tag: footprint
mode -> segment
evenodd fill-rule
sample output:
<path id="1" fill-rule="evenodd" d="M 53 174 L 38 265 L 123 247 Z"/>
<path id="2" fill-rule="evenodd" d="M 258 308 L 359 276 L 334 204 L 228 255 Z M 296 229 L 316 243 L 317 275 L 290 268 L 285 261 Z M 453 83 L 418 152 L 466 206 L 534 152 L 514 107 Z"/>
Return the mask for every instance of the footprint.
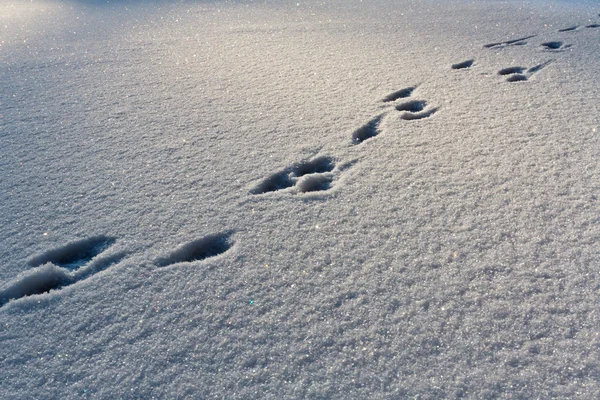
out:
<path id="1" fill-rule="evenodd" d="M 565 49 L 571 46 L 569 45 L 564 45 L 563 42 L 559 41 L 549 41 L 551 42 L 548 42 L 540 43 L 544 50 L 553 51 Z"/>
<path id="2" fill-rule="evenodd" d="M 549 60 L 545 62 L 537 65 L 528 69 L 527 72 L 527 73 L 532 74 L 538 72 L 545 67 L 550 64 L 555 60 Z"/>
<path id="3" fill-rule="evenodd" d="M 310 174 L 329 172 L 333 170 L 335 166 L 331 158 L 325 157 L 319 157 L 311 161 L 298 164 L 292 167 L 279 172 L 275 173 L 261 182 L 261 183 L 251 190 L 251 194 L 261 194 L 283 190 L 292 187 L 296 184 L 298 178 L 305 175 Z"/>
<path id="4" fill-rule="evenodd" d="M 398 105 L 396 106 L 396 110 L 400 111 L 419 112 L 423 110 L 427 104 L 427 102 L 425 101 L 417 100 L 413 100 Z"/>
<path id="5" fill-rule="evenodd" d="M 354 131 L 352 135 L 352 140 L 353 144 L 359 144 L 366 140 L 376 136 L 380 133 L 380 124 L 382 120 L 384 115 L 382 114 L 372 119 L 362 126 Z"/>
<path id="6" fill-rule="evenodd" d="M 408 87 L 394 92 L 385 97 L 382 101 L 385 102 L 391 102 L 401 98 L 405 98 L 410 97 L 412 93 L 416 88 L 417 87 Z"/>
<path id="7" fill-rule="evenodd" d="M 590 25 L 586 25 L 586 28 L 600 28 L 600 24 L 592 24 Z"/>
<path id="8" fill-rule="evenodd" d="M 92 259 L 110 247 L 117 239 L 105 236 L 97 236 L 73 242 L 59 248 L 50 250 L 40 255 L 29 260 L 28 264 L 33 267 L 36 267 L 49 262 L 71 271 L 75 270 L 84 265 Z"/>
<path id="9" fill-rule="evenodd" d="M 304 193 L 329 190 L 332 186 L 333 179 L 333 175 L 317 174 L 319 175 L 311 175 L 304 177 L 298 181 L 296 186 L 299 192 Z"/>
<path id="10" fill-rule="evenodd" d="M 500 48 L 510 46 L 520 45 L 524 45 L 528 43 L 524 41 L 526 40 L 538 36 L 536 35 L 533 35 L 521 38 L 507 41 L 486 44 L 482 47 L 487 48 Z"/>
<path id="11" fill-rule="evenodd" d="M 320 156 L 311 160 L 298 163 L 274 174 L 264 180 L 249 192 L 256 195 L 283 190 L 294 187 L 298 193 L 304 193 L 327 190 L 331 188 L 335 177 L 336 165 L 332 157 L 325 156 Z"/>
<path id="12" fill-rule="evenodd" d="M 528 80 L 528 77 L 522 74 L 513 74 L 506 79 L 507 82 L 515 82 L 524 81 Z"/>
<path id="13" fill-rule="evenodd" d="M 274 174 L 262 181 L 260 184 L 250 191 L 251 194 L 261 194 L 283 190 L 291 187 L 295 184 L 294 180 L 290 177 L 290 171 L 286 170 Z"/>
<path id="14" fill-rule="evenodd" d="M 305 175 L 321 173 L 330 172 L 335 168 L 335 164 L 332 158 L 325 156 L 321 156 L 309 161 L 300 163 L 294 167 L 293 171 L 296 177 L 301 177 Z"/>
<path id="15" fill-rule="evenodd" d="M 425 118 L 429 117 L 439 110 L 435 108 L 423 111 L 427 107 L 427 102 L 422 100 L 413 100 L 398 105 L 395 107 L 397 111 L 404 111 L 400 117 L 400 118 L 404 120 L 416 120 Z"/>
<path id="16" fill-rule="evenodd" d="M 431 116 L 438 111 L 438 108 L 434 108 L 432 109 L 417 113 L 409 112 L 404 112 L 400 117 L 401 119 L 406 120 L 417 120 L 427 118 Z"/>
<path id="17" fill-rule="evenodd" d="M 462 69 L 469 68 L 473 65 L 474 61 L 474 59 L 471 59 L 466 61 L 458 63 L 452 65 L 451 68 L 456 70 L 457 69 Z"/>
<path id="18" fill-rule="evenodd" d="M 574 26 L 566 28 L 562 29 L 559 29 L 558 32 L 565 32 L 574 31 L 578 29 L 580 27 L 578 26 Z"/>
<path id="19" fill-rule="evenodd" d="M 549 60 L 528 69 L 523 67 L 518 66 L 512 67 L 504 68 L 498 71 L 498 74 L 502 76 L 507 76 L 506 81 L 509 82 L 514 82 L 527 81 L 533 74 L 538 72 L 554 61 L 555 60 Z"/>
<path id="20" fill-rule="evenodd" d="M 73 242 L 61 247 L 47 251 L 38 256 L 31 258 L 27 264 L 33 268 L 21 274 L 0 291 L 0 307 L 10 300 L 48 292 L 66 287 L 97 273 L 120 261 L 126 255 L 125 251 L 104 256 L 100 255 L 116 242 L 115 238 L 101 235 Z"/>
<path id="21" fill-rule="evenodd" d="M 205 236 L 201 238 L 179 246 L 169 254 L 156 260 L 156 265 L 160 267 L 165 267 L 177 263 L 201 261 L 210 258 L 223 254 L 232 248 L 235 243 L 233 239 L 233 231 Z"/>
<path id="22" fill-rule="evenodd" d="M 526 68 L 520 67 L 507 67 L 509 68 L 500 69 L 502 70 L 498 71 L 498 74 L 503 76 L 506 75 L 515 74 L 519 74 L 526 70 Z"/>

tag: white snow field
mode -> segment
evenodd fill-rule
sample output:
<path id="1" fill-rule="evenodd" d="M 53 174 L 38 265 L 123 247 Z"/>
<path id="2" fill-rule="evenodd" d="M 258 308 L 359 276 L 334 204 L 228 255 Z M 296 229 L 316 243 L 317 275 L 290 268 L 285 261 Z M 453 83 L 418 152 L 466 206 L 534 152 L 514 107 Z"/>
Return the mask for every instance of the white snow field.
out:
<path id="1" fill-rule="evenodd" d="M 0 399 L 599 399 L 600 395 L 600 6 L 597 1 L 400 0 L 132 1 L 3 0 L 0 9 Z"/>

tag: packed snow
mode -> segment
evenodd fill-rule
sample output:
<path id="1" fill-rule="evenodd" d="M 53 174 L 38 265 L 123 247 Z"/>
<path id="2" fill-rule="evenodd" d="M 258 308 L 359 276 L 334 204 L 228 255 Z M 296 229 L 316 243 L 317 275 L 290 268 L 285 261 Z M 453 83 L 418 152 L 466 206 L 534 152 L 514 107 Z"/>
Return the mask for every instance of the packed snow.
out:
<path id="1" fill-rule="evenodd" d="M 0 399 L 143 399 L 158 398 L 237 399 L 283 399 L 600 398 L 600 7 L 596 0 L 330 0 L 199 1 L 11 0 L 0 3 L 0 349 Z"/>

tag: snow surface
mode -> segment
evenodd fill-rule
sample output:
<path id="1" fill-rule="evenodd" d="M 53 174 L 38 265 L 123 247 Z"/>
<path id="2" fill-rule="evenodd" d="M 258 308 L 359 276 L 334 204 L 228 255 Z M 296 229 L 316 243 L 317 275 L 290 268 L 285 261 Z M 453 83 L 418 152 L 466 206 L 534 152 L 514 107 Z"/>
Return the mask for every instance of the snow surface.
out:
<path id="1" fill-rule="evenodd" d="M 600 398 L 600 7 L 596 1 L 337 0 L 197 1 L 10 1 L 0 3 L 0 375 L 0 399 L 101 399 L 172 398 L 279 399 Z"/>

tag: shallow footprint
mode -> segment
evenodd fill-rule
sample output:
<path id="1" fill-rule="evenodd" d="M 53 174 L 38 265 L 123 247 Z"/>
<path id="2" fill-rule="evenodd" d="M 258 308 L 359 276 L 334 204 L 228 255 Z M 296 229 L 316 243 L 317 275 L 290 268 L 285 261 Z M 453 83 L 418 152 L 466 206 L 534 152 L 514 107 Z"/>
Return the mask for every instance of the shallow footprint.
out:
<path id="1" fill-rule="evenodd" d="M 513 74 L 519 74 L 525 71 L 526 69 L 527 68 L 519 67 L 507 67 L 509 68 L 504 68 L 499 71 L 498 70 L 498 74 L 503 76 Z"/>
<path id="2" fill-rule="evenodd" d="M 525 45 L 528 43 L 524 41 L 526 40 L 534 37 L 537 35 L 533 35 L 525 37 L 511 40 L 486 44 L 482 47 L 487 48 L 498 48 L 512 46 L 518 46 Z"/>
<path id="3" fill-rule="evenodd" d="M 526 76 L 522 74 L 513 74 L 506 79 L 507 82 L 513 82 L 526 81 L 528 80 L 527 76 Z"/>
<path id="4" fill-rule="evenodd" d="M 179 246 L 169 254 L 156 260 L 156 265 L 163 267 L 178 263 L 200 261 L 220 255 L 226 252 L 233 247 L 234 243 L 233 236 L 233 231 L 223 233 L 208 235 L 201 238 Z"/>
<path id="5" fill-rule="evenodd" d="M 461 69 L 469 68 L 473 65 L 474 61 L 474 59 L 472 59 L 458 63 L 452 65 L 451 68 L 456 70 Z"/>
<path id="6" fill-rule="evenodd" d="M 527 73 L 532 74 L 538 72 L 553 62 L 555 61 L 553 60 L 549 60 L 545 62 L 537 65 L 528 69 L 527 72 Z"/>

